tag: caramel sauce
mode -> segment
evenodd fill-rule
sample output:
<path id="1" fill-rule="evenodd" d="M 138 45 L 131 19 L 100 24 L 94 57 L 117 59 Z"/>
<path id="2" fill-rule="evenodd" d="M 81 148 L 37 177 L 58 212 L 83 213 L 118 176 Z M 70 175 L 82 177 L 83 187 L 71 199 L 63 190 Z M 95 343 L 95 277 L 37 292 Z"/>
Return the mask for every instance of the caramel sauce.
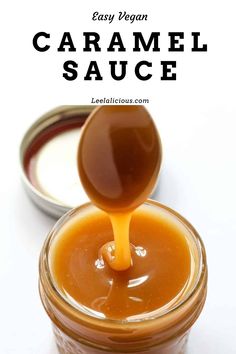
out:
<path id="1" fill-rule="evenodd" d="M 154 212 L 146 205 L 142 205 L 153 189 L 159 172 L 162 157 L 160 138 L 152 120 L 147 111 L 141 106 L 103 106 L 94 111 L 85 126 L 80 141 L 78 156 L 78 164 L 81 181 L 90 199 L 99 209 L 95 208 L 89 213 L 72 217 L 59 231 L 57 241 L 52 247 L 51 268 L 57 285 L 66 298 L 75 306 L 99 318 L 124 319 L 155 311 L 175 301 L 183 293 L 191 273 L 191 257 L 186 236 L 189 231 L 169 213 L 160 207 L 158 212 Z"/>
<path id="2" fill-rule="evenodd" d="M 97 208 L 91 208 L 90 212 L 83 215 L 76 215 L 58 231 L 58 240 L 52 248 L 52 271 L 57 285 L 72 304 L 83 308 L 85 312 L 101 318 L 118 319 L 125 319 L 154 311 L 179 298 L 188 282 L 190 276 L 191 260 L 188 244 L 186 240 L 189 231 L 160 207 L 154 213 L 148 205 L 143 205 L 134 211 L 130 224 L 130 238 L 133 266 L 125 271 L 120 272 L 114 271 L 104 259 L 98 255 L 98 250 L 113 239 L 113 232 L 111 223 L 107 214 Z"/>
<path id="3" fill-rule="evenodd" d="M 160 169 L 162 152 L 160 139 L 154 123 L 149 114 L 143 106 L 102 106 L 94 110 L 84 127 L 80 142 L 78 157 L 78 163 L 80 178 L 84 188 L 92 202 L 100 208 L 108 212 L 120 212 L 131 211 L 144 202 L 153 190 Z"/>
<path id="4" fill-rule="evenodd" d="M 109 213 L 113 227 L 114 239 L 114 245 L 105 245 L 102 250 L 104 257 L 113 269 L 118 270 L 127 270 L 132 264 L 129 242 L 129 224 L 131 217 L 131 212 L 145 201 L 152 191 L 155 185 L 160 168 L 162 155 L 160 138 L 151 117 L 143 106 L 101 106 L 94 111 L 85 125 L 81 138 L 78 155 L 78 164 L 81 181 L 90 199 L 95 205 Z M 114 252 L 109 252 L 112 248 Z"/>

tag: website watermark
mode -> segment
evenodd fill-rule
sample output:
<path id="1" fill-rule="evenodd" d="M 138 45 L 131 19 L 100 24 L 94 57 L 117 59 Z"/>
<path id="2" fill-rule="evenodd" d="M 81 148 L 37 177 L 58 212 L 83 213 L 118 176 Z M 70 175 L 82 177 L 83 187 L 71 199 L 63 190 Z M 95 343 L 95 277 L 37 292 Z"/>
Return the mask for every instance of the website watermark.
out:
<path id="1" fill-rule="evenodd" d="M 149 103 L 149 99 L 147 98 L 121 98 L 109 97 L 98 98 L 92 97 L 91 100 L 91 104 L 147 104 Z"/>

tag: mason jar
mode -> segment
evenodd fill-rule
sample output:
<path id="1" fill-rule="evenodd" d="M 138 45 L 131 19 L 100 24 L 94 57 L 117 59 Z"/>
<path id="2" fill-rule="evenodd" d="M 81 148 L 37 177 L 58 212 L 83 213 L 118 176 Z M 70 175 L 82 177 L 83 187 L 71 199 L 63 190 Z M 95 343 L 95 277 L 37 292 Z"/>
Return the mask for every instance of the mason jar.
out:
<path id="1" fill-rule="evenodd" d="M 60 229 L 75 216 L 79 220 L 84 214 L 93 212 L 95 206 L 89 203 L 81 206 L 70 211 L 59 220 L 49 234 L 41 251 L 39 273 L 39 289 L 43 305 L 52 322 L 55 339 L 60 354 L 98 354 L 113 353 L 166 354 L 185 354 L 186 346 L 190 329 L 197 319 L 201 312 L 205 302 L 207 285 L 207 267 L 205 250 L 201 239 L 197 232 L 189 222 L 173 210 L 153 200 L 149 200 L 145 203 L 152 213 L 160 211 L 160 208 L 166 212 L 169 217 L 179 221 L 187 231 L 185 235 L 191 256 L 191 273 L 187 288 L 181 295 L 177 302 L 171 302 L 153 314 L 145 313 L 138 316 L 138 320 L 112 320 L 105 318 L 98 318 L 87 313 L 83 310 L 83 306 L 76 306 L 65 297 L 56 284 L 50 267 L 50 260 L 52 243 L 57 241 L 57 237 Z"/>

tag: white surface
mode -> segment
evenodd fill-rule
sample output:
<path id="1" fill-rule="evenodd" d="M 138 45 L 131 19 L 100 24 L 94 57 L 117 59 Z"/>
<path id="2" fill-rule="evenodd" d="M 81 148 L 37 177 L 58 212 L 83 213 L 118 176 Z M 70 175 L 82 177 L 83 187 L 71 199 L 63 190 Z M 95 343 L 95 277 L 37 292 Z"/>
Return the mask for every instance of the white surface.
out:
<path id="1" fill-rule="evenodd" d="M 43 194 L 64 205 L 74 207 L 78 206 L 80 204 L 88 202 L 89 200 L 78 178 L 77 161 L 77 153 L 81 130 L 79 127 L 74 129 L 60 133 L 44 144 L 37 153 L 34 158 L 34 167 L 31 173 L 38 186 L 39 190 L 43 192 Z"/>
<path id="2" fill-rule="evenodd" d="M 236 354 L 235 340 L 236 296 L 235 274 L 236 264 L 235 252 L 236 248 L 235 203 L 236 197 L 236 113 L 235 84 L 236 80 L 235 25 L 234 1 L 150 1 L 139 5 L 137 1 L 101 2 L 89 2 L 89 8 L 82 8 L 82 2 L 46 1 L 35 2 L 23 0 L 18 2 L 4 2 L 1 24 L 1 96 L 1 127 L 0 131 L 1 177 L 0 190 L 1 194 L 0 301 L 0 352 L 4 354 L 56 354 L 49 321 L 41 305 L 38 294 L 38 256 L 43 242 L 54 221 L 35 208 L 24 193 L 19 179 L 18 150 L 20 139 L 25 130 L 39 115 L 59 104 L 89 104 L 92 97 L 141 97 L 150 99 L 149 109 L 157 123 L 164 144 L 164 164 L 156 198 L 180 212 L 193 224 L 202 236 L 207 250 L 209 269 L 209 291 L 206 305 L 191 334 L 189 345 L 189 354 Z M 120 30 L 127 40 L 126 45 L 132 47 L 130 32 L 141 31 L 148 34 L 152 31 L 162 31 L 162 52 L 137 54 L 129 53 L 109 54 L 104 51 L 100 53 L 56 53 L 62 32 L 68 30 L 74 33 L 76 44 L 82 48 L 82 31 L 99 31 L 105 48 L 112 31 Z M 138 82 L 130 72 L 125 81 L 113 82 L 109 77 L 107 62 L 115 58 L 128 58 L 130 66 L 144 58 L 152 58 L 155 78 L 148 82 Z M 67 82 L 61 77 L 63 61 L 76 58 L 82 71 L 87 61 L 96 58 L 103 67 L 104 82 L 83 82 L 81 78 L 73 82 Z M 115 12 L 124 9 L 131 12 L 147 12 L 151 18 L 146 24 L 119 24 L 91 23 L 92 11 Z M 170 57 L 177 60 L 178 77 L 176 82 L 160 82 L 158 73 L 159 61 Z M 167 49 L 167 31 L 185 31 L 186 39 L 186 49 L 184 53 L 168 54 Z M 33 35 L 42 30 L 51 32 L 52 52 L 38 53 L 33 50 L 31 43 Z M 203 41 L 208 42 L 208 52 L 204 54 L 190 53 L 190 31 L 200 31 Z"/>

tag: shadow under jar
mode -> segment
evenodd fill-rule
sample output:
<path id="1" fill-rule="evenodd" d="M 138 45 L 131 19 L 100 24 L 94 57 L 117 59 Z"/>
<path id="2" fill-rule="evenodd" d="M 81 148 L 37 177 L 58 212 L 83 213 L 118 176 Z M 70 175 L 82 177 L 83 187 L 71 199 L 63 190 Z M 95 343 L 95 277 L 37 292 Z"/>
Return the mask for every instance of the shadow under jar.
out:
<path id="1" fill-rule="evenodd" d="M 61 230 L 75 217 L 78 224 L 86 214 L 96 212 L 97 208 L 89 203 L 70 211 L 59 220 L 49 234 L 42 249 L 40 259 L 40 271 L 39 288 L 43 305 L 52 322 L 57 346 L 61 354 L 77 354 L 82 353 L 86 354 L 119 353 L 137 353 L 142 354 L 146 353 L 155 354 L 184 354 L 190 329 L 200 314 L 206 299 L 207 271 L 206 256 L 204 246 L 196 230 L 181 216 L 171 209 L 152 200 L 148 200 L 141 208 L 145 208 L 146 212 L 155 214 L 157 219 L 161 215 L 167 218 L 167 222 L 177 222 L 183 228 L 191 257 L 191 270 L 189 280 L 183 291 L 174 299 L 157 310 L 122 319 L 116 319 L 102 318 L 94 312 L 81 304 L 73 302 L 60 288 L 56 282 L 52 270 L 51 261 L 53 247 L 61 236 Z"/>

